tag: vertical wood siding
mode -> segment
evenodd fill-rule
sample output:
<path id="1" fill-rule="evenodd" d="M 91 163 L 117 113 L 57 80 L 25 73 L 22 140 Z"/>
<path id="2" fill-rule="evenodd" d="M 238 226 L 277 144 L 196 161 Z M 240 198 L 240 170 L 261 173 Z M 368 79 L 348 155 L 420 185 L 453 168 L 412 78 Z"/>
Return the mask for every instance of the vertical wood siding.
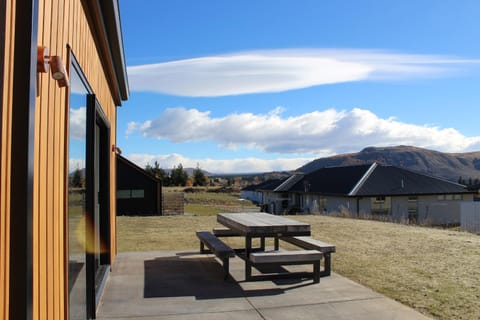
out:
<path id="1" fill-rule="evenodd" d="M 37 99 L 35 138 L 34 218 L 34 236 L 36 240 L 34 247 L 34 313 L 37 319 L 64 319 L 68 311 L 67 288 L 67 213 L 68 149 L 68 92 L 66 88 L 60 88 L 50 75 L 42 74 L 39 80 L 40 95 Z M 80 1 L 46 0 L 40 2 L 38 44 L 48 47 L 51 55 L 59 55 L 66 64 L 68 60 L 67 44 L 77 59 L 87 78 L 111 125 L 112 144 L 115 140 L 116 130 L 116 108 L 104 73 L 88 23 Z M 112 151 L 110 160 L 111 166 L 111 185 L 115 187 L 115 156 Z M 115 227 L 115 199 L 113 191 L 110 197 L 112 206 L 111 211 L 112 227 Z M 116 252 L 115 243 L 115 230 L 112 230 L 112 252 Z"/>
<path id="2" fill-rule="evenodd" d="M 67 281 L 68 237 L 67 233 L 68 132 L 68 89 L 59 87 L 49 74 L 40 74 L 38 81 L 38 95 L 36 100 L 34 157 L 35 157 L 34 178 L 33 235 L 34 265 L 33 286 L 35 319 L 66 319 L 68 312 Z M 83 8 L 81 1 L 47 0 L 39 0 L 38 45 L 49 47 L 51 55 L 59 55 L 66 65 L 68 60 L 67 44 L 72 49 L 111 125 L 111 143 L 116 144 L 116 109 Z M 8 0 L 6 10 L 6 35 L 5 52 L 1 125 L 0 202 L 0 319 L 8 319 L 9 291 L 9 255 L 10 193 L 11 143 L 13 43 L 14 35 L 14 16 L 15 0 Z M 115 226 L 115 153 L 110 154 L 112 191 L 110 196 L 111 204 L 111 250 L 114 255 L 116 251 Z"/>
<path id="3" fill-rule="evenodd" d="M 16 1 L 6 1 L 5 41 L 4 67 L 3 86 L 3 95 L 1 103 L 1 133 L 0 138 L 1 142 L 0 175 L 0 272 L 0 319 L 8 319 L 9 315 L 9 280 L 8 282 L 10 272 L 9 268 L 10 242 L 10 169 L 11 163 L 10 159 L 11 147 L 12 100 L 13 70 L 14 28 L 15 23 L 14 16 L 14 10 Z"/>

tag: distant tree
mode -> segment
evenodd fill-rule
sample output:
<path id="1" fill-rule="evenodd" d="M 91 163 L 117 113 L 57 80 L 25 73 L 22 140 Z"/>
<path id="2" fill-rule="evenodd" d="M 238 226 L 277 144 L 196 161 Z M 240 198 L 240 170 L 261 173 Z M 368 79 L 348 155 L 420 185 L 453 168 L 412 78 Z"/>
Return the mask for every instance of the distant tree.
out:
<path id="1" fill-rule="evenodd" d="M 172 186 L 185 186 L 187 182 L 188 178 L 188 174 L 187 173 L 183 168 L 182 164 L 177 165 L 179 166 L 173 168 L 170 175 L 171 183 Z"/>
<path id="2" fill-rule="evenodd" d="M 200 168 L 198 164 L 197 163 L 197 167 L 193 170 L 193 186 L 205 186 L 207 183 L 206 178 L 203 172 Z"/>
<path id="3" fill-rule="evenodd" d="M 170 178 L 169 176 L 164 169 L 161 168 L 158 162 L 159 161 L 155 161 L 153 166 L 152 166 L 148 163 L 145 168 L 145 171 L 149 173 L 162 181 L 162 185 L 167 186 L 168 186 L 170 182 Z"/>
<path id="4" fill-rule="evenodd" d="M 70 184 L 72 187 L 79 188 L 84 188 L 85 186 L 85 180 L 82 174 L 82 172 L 80 168 L 76 168 L 72 175 L 72 176 L 70 180 Z"/>

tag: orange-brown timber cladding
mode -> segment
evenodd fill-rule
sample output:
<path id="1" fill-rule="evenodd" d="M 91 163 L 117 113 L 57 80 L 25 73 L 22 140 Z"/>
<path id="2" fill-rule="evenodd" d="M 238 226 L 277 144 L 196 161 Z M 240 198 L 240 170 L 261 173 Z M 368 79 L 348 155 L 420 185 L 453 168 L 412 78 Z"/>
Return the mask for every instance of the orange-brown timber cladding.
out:
<path id="1" fill-rule="evenodd" d="M 38 79 L 35 120 L 34 174 L 33 241 L 33 309 L 34 319 L 66 319 L 68 314 L 67 261 L 67 200 L 68 156 L 68 88 L 60 88 L 49 74 L 40 74 Z M 79 63 L 111 125 L 111 142 L 115 145 L 116 129 L 116 108 L 97 50 L 81 1 L 47 0 L 39 0 L 38 45 L 49 47 L 51 55 L 60 55 L 65 64 L 68 62 L 69 46 Z M 2 105 L 1 160 L 0 183 L 1 191 L 0 206 L 1 210 L 0 225 L 0 319 L 8 319 L 9 291 L 9 234 L 10 164 L 12 89 L 13 26 L 15 1 L 7 1 L 4 88 Z M 111 249 L 113 258 L 116 252 L 115 210 L 115 187 L 110 195 L 111 211 Z M 115 155 L 112 151 L 110 159 L 111 172 L 110 185 L 115 186 Z"/>
<path id="2" fill-rule="evenodd" d="M 8 319 L 9 313 L 8 307 L 9 303 L 9 278 L 10 232 L 9 228 L 10 224 L 10 172 L 11 134 L 11 116 L 13 73 L 13 61 L 14 23 L 15 25 L 14 16 L 15 1 L 6 1 L 5 20 L 5 39 L 3 89 L 2 106 L 1 110 L 2 114 L 0 118 L 2 122 L 0 126 L 1 130 L 0 171 L 0 319 Z"/>

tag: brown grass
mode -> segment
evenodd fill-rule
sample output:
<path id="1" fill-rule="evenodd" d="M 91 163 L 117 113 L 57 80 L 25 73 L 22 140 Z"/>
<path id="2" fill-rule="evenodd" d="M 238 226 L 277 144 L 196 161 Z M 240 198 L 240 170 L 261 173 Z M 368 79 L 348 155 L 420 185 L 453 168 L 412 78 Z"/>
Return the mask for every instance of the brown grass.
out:
<path id="1" fill-rule="evenodd" d="M 337 253 L 334 254 L 332 267 L 334 271 L 427 314 L 440 319 L 480 319 L 480 240 L 480 236 L 461 232 L 403 225 L 381 222 L 319 216 L 296 216 L 292 218 L 312 224 L 312 237 L 337 245 Z M 197 248 L 198 242 L 195 236 L 195 230 L 202 229 L 208 230 L 217 224 L 215 216 L 180 216 L 176 217 L 118 217 L 118 237 L 119 251 L 176 250 L 189 250 Z M 241 244 L 241 240 L 234 240 L 236 245 Z"/>

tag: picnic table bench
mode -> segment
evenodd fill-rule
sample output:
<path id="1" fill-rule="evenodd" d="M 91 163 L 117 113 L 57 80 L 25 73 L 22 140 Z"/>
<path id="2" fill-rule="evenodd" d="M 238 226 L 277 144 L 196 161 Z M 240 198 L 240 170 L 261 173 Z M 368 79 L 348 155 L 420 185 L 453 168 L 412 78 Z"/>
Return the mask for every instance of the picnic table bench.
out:
<path id="1" fill-rule="evenodd" d="M 331 253 L 336 252 L 336 247 L 333 245 L 305 236 L 285 236 L 280 238 L 281 240 L 305 249 L 312 250 L 317 250 L 323 253 L 324 259 L 324 270 L 320 274 L 322 277 L 331 275 Z"/>
<path id="2" fill-rule="evenodd" d="M 227 280 L 229 275 L 229 258 L 235 256 L 234 250 L 221 240 L 216 237 L 215 235 L 208 231 L 202 231 L 197 231 L 196 234 L 200 241 L 200 253 L 212 253 L 222 261 L 224 272 L 224 279 Z M 209 250 L 204 249 L 206 245 Z"/>
<path id="3" fill-rule="evenodd" d="M 314 283 L 320 283 L 320 261 L 322 257 L 322 252 L 315 250 L 297 250 L 295 251 L 283 251 L 261 252 L 252 252 L 250 255 L 250 261 L 256 265 L 273 265 L 277 266 L 290 265 L 294 265 L 313 264 L 313 279 Z M 288 277 L 302 275 L 312 276 L 310 273 L 300 272 L 293 272 L 283 275 Z M 260 277 L 257 276 L 252 278 L 254 279 Z"/>

